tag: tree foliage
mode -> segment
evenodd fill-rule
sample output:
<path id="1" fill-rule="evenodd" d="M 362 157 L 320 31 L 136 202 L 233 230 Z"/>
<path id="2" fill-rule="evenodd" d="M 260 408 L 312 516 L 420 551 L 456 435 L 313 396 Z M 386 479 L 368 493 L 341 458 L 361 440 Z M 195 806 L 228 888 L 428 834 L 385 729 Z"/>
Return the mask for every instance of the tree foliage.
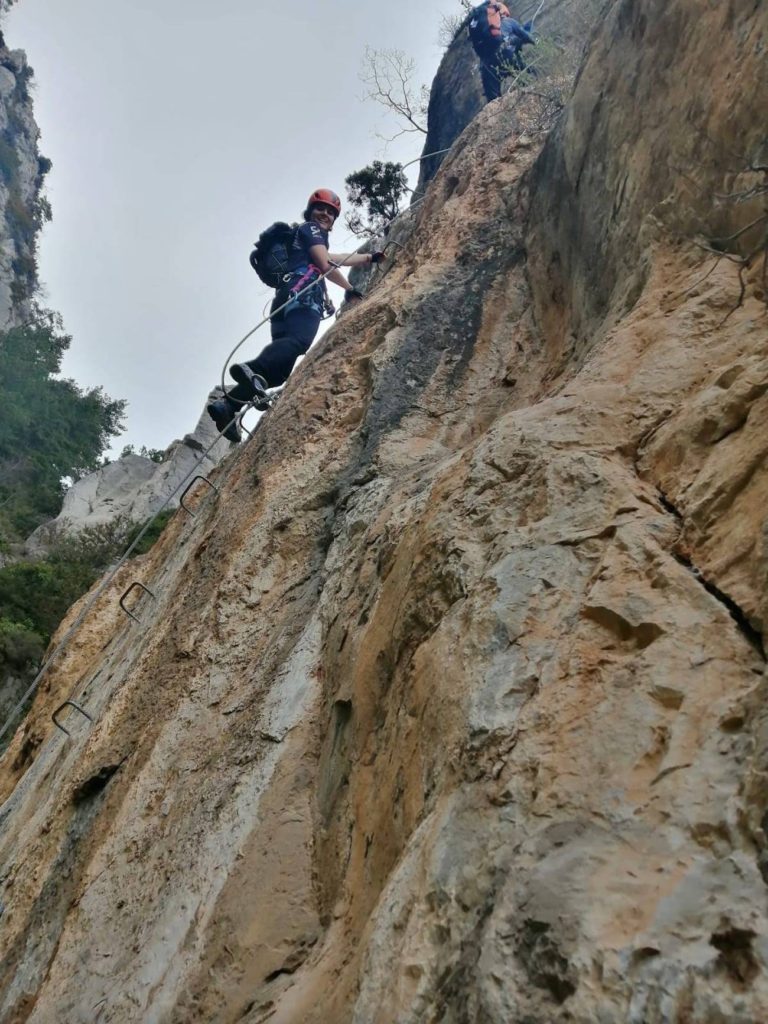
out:
<path id="1" fill-rule="evenodd" d="M 348 176 L 345 181 L 348 200 L 353 209 L 346 216 L 346 222 L 349 229 L 358 236 L 373 237 L 382 234 L 387 225 L 399 214 L 401 200 L 408 190 L 407 180 L 401 164 L 378 161 Z"/>
<path id="2" fill-rule="evenodd" d="M 19 669 L 40 659 L 45 648 L 67 611 L 120 557 L 138 535 L 141 526 L 125 517 L 119 517 L 109 523 L 86 528 L 73 535 L 60 534 L 50 539 L 50 550 L 46 557 L 38 560 L 18 562 L 0 568 L 0 677 L 5 668 Z M 170 510 L 160 515 L 134 551 L 134 555 L 143 554 L 152 547 L 174 512 Z"/>
<path id="3" fill-rule="evenodd" d="M 37 311 L 29 323 L 0 334 L 0 478 L 0 538 L 17 539 L 59 512 L 66 478 L 77 479 L 99 467 L 101 456 L 114 436 L 120 434 L 125 403 L 111 400 L 101 388 L 81 389 L 74 381 L 58 377 L 63 356 L 72 340 L 62 332 L 58 318 L 53 314 Z"/>
<path id="4" fill-rule="evenodd" d="M 162 449 L 152 449 L 142 444 L 138 452 L 140 456 L 146 458 L 155 463 L 160 464 L 164 462 L 166 457 L 166 451 Z M 120 456 L 122 458 L 129 455 L 137 454 L 135 445 L 129 444 L 123 447 Z"/>
<path id="5" fill-rule="evenodd" d="M 0 676 L 8 670 L 17 672 L 28 668 L 39 662 L 45 649 L 45 643 L 42 637 L 32 629 L 27 626 L 5 618 L 0 618 Z"/>

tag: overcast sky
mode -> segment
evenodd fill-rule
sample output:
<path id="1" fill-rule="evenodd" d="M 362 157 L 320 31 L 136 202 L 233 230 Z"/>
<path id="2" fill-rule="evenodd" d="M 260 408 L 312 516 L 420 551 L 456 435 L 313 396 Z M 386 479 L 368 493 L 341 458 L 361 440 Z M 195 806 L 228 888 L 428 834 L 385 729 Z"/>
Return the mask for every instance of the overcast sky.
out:
<path id="1" fill-rule="evenodd" d="M 64 371 L 84 386 L 103 385 L 110 396 L 129 400 L 124 442 L 162 448 L 191 429 L 231 347 L 259 320 L 269 295 L 248 265 L 248 253 L 259 232 L 276 219 L 297 220 L 309 193 L 318 187 L 331 187 L 344 196 L 344 177 L 378 157 L 406 160 L 419 156 L 424 137 L 410 134 L 384 152 L 374 133 L 391 127 L 380 107 L 363 101 L 358 75 L 365 46 L 402 49 L 416 60 L 423 80 L 430 83 L 442 53 L 438 39 L 443 16 L 460 11 L 460 0 L 316 0 L 302 5 L 260 0 L 21 0 L 4 22 L 7 46 L 25 49 L 36 76 L 35 113 L 41 132 L 41 152 L 54 162 L 47 186 L 55 217 L 40 239 L 40 268 L 45 304 L 61 313 L 73 343 Z M 340 221 L 331 239 L 335 249 L 353 248 Z M 264 327 L 243 353 L 249 359 L 269 340 Z"/>

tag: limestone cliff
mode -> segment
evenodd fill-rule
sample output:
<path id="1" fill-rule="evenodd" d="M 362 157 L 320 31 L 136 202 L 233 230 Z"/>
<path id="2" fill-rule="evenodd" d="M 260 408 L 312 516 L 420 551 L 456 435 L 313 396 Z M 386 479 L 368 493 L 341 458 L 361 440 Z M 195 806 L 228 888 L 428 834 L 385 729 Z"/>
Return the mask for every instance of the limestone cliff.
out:
<path id="1" fill-rule="evenodd" d="M 135 453 L 127 454 L 79 480 L 66 492 L 60 514 L 54 519 L 40 527 L 26 540 L 26 553 L 34 556 L 45 552 L 51 538 L 64 534 L 76 534 L 85 528 L 100 526 L 121 519 L 141 523 L 165 507 L 177 508 L 184 484 L 195 474 L 208 475 L 226 454 L 230 446 L 226 440 L 219 439 L 213 422 L 204 409 L 193 432 L 171 443 L 165 451 L 161 463 Z M 214 389 L 218 396 L 221 389 Z"/>
<path id="2" fill-rule="evenodd" d="M 765 276 L 765 170 L 765 128 L 768 15 L 754 0 L 616 0 L 598 26 L 567 111 L 548 138 L 519 132 L 526 119 L 513 95 L 483 109 L 462 134 L 431 185 L 392 267 L 307 357 L 253 439 L 218 469 L 219 494 L 199 494 L 196 519 L 179 516 L 137 571 L 156 596 L 142 598 L 133 624 L 116 609 L 125 574 L 78 631 L 3 760 L 0 820 L 0 1022 L 275 1024 L 759 1024 L 768 1018 L 768 730 L 765 651 L 768 352 Z M 50 726 L 50 710 L 74 693 L 95 721 L 69 717 L 70 740 Z"/>
<path id="3" fill-rule="evenodd" d="M 34 118 L 31 90 L 33 72 L 23 51 L 9 49 L 0 30 L 0 346 L 3 332 L 23 322 L 30 313 L 32 300 L 38 285 L 37 250 L 39 231 L 51 212 L 42 192 L 45 175 L 50 167 L 50 161 L 40 154 L 38 145 L 40 132 Z M 23 691 L 28 681 L 23 669 L 12 670 L 0 665 L 0 715 L 5 716 Z M 0 0 L 0 20 L 13 4 L 14 0 Z M 0 567 L 16 559 L 17 555 L 0 552 Z M 0 408 L 0 417 L 8 413 Z"/>
<path id="4" fill-rule="evenodd" d="M 38 147 L 39 130 L 35 121 L 30 86 L 33 75 L 24 51 L 8 49 L 0 31 L 0 330 L 19 322 L 27 313 L 38 283 L 36 254 L 38 233 L 49 212 L 48 203 L 42 195 L 43 181 L 51 163 L 40 155 Z M 11 4 L 0 4 L 0 16 Z"/>

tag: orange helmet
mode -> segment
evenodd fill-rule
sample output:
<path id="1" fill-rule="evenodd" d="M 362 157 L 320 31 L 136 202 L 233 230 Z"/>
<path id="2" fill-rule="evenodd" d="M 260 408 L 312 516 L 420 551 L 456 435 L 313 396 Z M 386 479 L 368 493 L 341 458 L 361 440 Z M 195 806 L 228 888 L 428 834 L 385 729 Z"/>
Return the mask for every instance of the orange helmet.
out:
<path id="1" fill-rule="evenodd" d="M 327 204 L 333 208 L 336 212 L 337 218 L 340 214 L 341 210 L 341 201 L 338 195 L 330 189 L 321 188 L 316 190 L 309 198 L 307 205 L 307 211 L 311 210 L 312 206 L 319 203 Z"/>

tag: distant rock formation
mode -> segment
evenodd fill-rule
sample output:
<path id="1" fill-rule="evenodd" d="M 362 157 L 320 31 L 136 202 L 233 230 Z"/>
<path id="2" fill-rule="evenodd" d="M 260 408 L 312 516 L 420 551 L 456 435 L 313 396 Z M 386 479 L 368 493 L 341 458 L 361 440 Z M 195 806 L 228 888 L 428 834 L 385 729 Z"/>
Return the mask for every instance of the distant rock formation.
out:
<path id="1" fill-rule="evenodd" d="M 167 498 L 175 495 L 166 507 L 177 508 L 179 496 L 176 492 L 181 484 L 193 473 L 207 476 L 230 450 L 230 445 L 218 435 L 212 420 L 204 411 L 194 431 L 169 446 L 162 462 L 158 463 L 145 456 L 128 454 L 78 481 L 67 491 L 59 516 L 38 528 L 26 541 L 26 553 L 31 556 L 44 554 L 51 539 L 61 534 L 74 534 L 87 527 L 100 526 L 119 519 L 142 522 L 166 505 Z"/>
<path id="2" fill-rule="evenodd" d="M 37 267 L 37 235 L 48 214 L 47 204 L 41 194 L 44 177 L 51 163 L 40 155 L 38 147 L 39 130 L 35 121 L 29 88 L 33 73 L 22 50 L 8 50 L 0 31 L 0 331 L 18 323 L 27 314 L 30 302 L 38 284 Z M 6 2 L 0 12 L 11 5 Z"/>

